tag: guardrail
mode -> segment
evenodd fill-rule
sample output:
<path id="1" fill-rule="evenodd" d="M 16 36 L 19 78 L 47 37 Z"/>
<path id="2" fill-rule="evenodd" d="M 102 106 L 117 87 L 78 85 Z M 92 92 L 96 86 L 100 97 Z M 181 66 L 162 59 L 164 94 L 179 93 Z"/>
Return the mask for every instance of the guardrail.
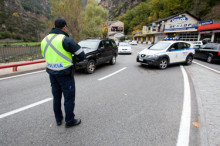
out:
<path id="1" fill-rule="evenodd" d="M 45 62 L 44 58 L 43 60 L 39 60 L 28 62 L 19 63 L 11 64 L 4 65 L 0 65 L 0 69 L 7 68 L 11 68 L 12 67 L 13 68 L 13 72 L 17 71 L 17 67 L 20 66 L 28 65 L 33 64 L 41 63 Z"/>

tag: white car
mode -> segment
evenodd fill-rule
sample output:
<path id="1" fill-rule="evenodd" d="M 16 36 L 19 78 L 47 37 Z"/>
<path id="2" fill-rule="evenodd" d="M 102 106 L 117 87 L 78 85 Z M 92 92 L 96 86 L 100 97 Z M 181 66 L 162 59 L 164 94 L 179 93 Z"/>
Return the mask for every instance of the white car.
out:
<path id="1" fill-rule="evenodd" d="M 176 63 L 180 63 L 184 62 L 188 65 L 190 65 L 192 62 L 195 52 L 194 48 L 191 48 L 191 44 L 183 41 L 161 41 L 153 45 L 148 48 L 143 50 L 138 54 L 137 58 L 137 62 L 140 62 L 141 64 L 148 65 L 153 65 L 157 66 L 161 69 L 165 69 L 170 64 Z"/>
<path id="2" fill-rule="evenodd" d="M 198 48 L 203 45 L 203 42 L 201 41 L 194 41 L 196 42 L 192 42 L 192 46 L 190 47 L 194 48 Z"/>
<path id="3" fill-rule="evenodd" d="M 137 45 L 137 41 L 135 40 L 133 40 L 129 43 L 132 45 Z"/>
<path id="4" fill-rule="evenodd" d="M 126 53 L 132 54 L 132 50 L 130 44 L 129 43 L 121 42 L 120 41 L 118 48 L 118 52 L 119 54 Z"/>

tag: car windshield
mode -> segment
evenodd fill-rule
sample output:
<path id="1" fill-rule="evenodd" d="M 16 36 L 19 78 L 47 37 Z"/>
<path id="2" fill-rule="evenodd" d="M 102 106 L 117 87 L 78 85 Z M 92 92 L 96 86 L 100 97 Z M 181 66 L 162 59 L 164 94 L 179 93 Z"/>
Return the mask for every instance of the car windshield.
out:
<path id="1" fill-rule="evenodd" d="M 148 48 L 148 49 L 153 50 L 162 50 L 166 49 L 170 44 L 171 46 L 171 42 L 159 42 L 155 44 Z"/>
<path id="2" fill-rule="evenodd" d="M 98 40 L 82 40 L 84 41 L 80 41 L 78 44 L 84 49 L 91 49 L 96 50 L 98 47 L 100 41 Z"/>
<path id="3" fill-rule="evenodd" d="M 119 46 L 131 46 L 127 43 L 119 43 Z"/>

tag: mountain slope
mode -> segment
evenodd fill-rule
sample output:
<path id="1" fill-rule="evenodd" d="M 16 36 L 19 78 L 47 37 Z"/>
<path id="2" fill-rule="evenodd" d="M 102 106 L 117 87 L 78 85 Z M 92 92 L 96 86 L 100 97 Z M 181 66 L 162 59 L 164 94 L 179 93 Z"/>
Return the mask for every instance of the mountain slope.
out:
<path id="1" fill-rule="evenodd" d="M 108 10 L 109 10 L 110 14 L 110 18 L 112 18 L 112 19 L 121 15 L 125 13 L 126 11 L 127 10 L 131 8 L 132 8 L 137 5 L 141 2 L 145 0 L 101 0 L 99 4 L 100 5 L 104 8 Z"/>
<path id="2" fill-rule="evenodd" d="M 11 39 L 29 41 L 39 41 L 41 33 L 46 29 L 46 23 L 50 14 L 48 9 L 49 7 L 48 0 L 27 0 L 29 1 L 21 0 L 1 0 L 0 5 L 0 39 L 3 39 L 7 38 Z"/>
<path id="3" fill-rule="evenodd" d="M 204 21 L 212 19 L 216 21 L 220 21 L 220 1 L 212 0 L 147 0 L 143 1 L 139 0 L 124 0 L 126 1 L 118 0 L 110 0 L 108 5 L 108 0 L 102 0 L 100 3 L 103 7 L 109 10 L 110 19 L 115 20 L 120 20 L 124 22 L 125 24 L 125 34 L 130 33 L 133 31 L 142 29 L 142 26 L 157 20 L 163 18 L 187 11 Z"/>

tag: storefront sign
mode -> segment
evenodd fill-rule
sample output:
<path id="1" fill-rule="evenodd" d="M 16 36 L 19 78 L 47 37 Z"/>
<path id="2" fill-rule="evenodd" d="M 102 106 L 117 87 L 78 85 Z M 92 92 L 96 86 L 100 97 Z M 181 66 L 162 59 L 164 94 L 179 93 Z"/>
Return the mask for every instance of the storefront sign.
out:
<path id="1" fill-rule="evenodd" d="M 192 24 L 190 23 L 186 23 L 184 24 L 178 24 L 170 25 L 170 29 L 177 28 L 191 27 L 192 27 Z"/>
<path id="2" fill-rule="evenodd" d="M 187 21 L 189 19 L 186 17 L 178 17 L 171 19 L 170 22 L 175 23 L 181 23 Z"/>
<path id="3" fill-rule="evenodd" d="M 199 26 L 211 24 L 213 24 L 213 20 L 208 20 L 210 21 L 203 21 L 199 22 Z"/>
<path id="4" fill-rule="evenodd" d="M 143 26 L 142 33 L 143 34 L 147 34 L 147 26 Z"/>
<path id="5" fill-rule="evenodd" d="M 165 27 L 164 31 L 177 31 L 192 30 L 197 30 L 198 26 L 198 24 L 193 21 L 187 17 L 185 16 L 181 17 L 176 17 L 170 20 L 169 23 L 166 24 Z"/>
<path id="6" fill-rule="evenodd" d="M 166 29 L 163 31 L 176 31 L 181 30 L 179 31 L 184 30 L 197 30 L 198 28 L 198 26 L 193 26 L 195 27 L 190 27 L 176 28 Z"/>

